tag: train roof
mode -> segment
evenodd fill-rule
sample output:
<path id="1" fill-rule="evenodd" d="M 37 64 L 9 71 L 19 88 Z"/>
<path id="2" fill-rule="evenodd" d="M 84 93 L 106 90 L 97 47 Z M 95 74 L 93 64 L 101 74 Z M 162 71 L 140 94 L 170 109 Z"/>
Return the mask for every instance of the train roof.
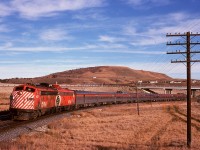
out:
<path id="1" fill-rule="evenodd" d="M 52 90 L 50 89 L 55 90 L 64 90 L 73 91 L 68 89 L 69 88 L 63 88 L 59 86 L 61 85 L 55 84 L 41 83 L 31 84 L 33 83 L 25 83 L 27 84 L 22 84 L 17 86 L 17 87 L 22 86 L 30 86 L 35 88 L 44 89 Z"/>
<path id="2" fill-rule="evenodd" d="M 115 94 L 115 92 L 101 92 L 87 91 L 74 91 L 78 94 Z"/>
<path id="3" fill-rule="evenodd" d="M 125 95 L 126 94 L 132 94 L 130 93 L 125 93 L 111 92 L 102 92 L 88 91 L 75 91 L 76 94 L 81 95 L 105 95 L 103 94 L 107 95 L 106 94 L 112 95 L 110 94 L 114 95 L 119 94 L 117 95 L 121 94 Z"/>

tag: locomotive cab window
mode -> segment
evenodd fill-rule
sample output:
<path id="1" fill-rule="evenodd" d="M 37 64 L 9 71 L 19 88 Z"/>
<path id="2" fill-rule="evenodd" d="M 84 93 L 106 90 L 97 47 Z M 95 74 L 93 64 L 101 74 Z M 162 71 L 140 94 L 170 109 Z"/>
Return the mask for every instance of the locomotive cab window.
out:
<path id="1" fill-rule="evenodd" d="M 20 91 L 24 89 L 24 87 L 22 86 L 18 87 L 17 88 L 16 86 L 15 91 Z"/>
<path id="2" fill-rule="evenodd" d="M 31 92 L 35 92 L 35 89 L 34 88 L 26 87 L 25 91 Z"/>

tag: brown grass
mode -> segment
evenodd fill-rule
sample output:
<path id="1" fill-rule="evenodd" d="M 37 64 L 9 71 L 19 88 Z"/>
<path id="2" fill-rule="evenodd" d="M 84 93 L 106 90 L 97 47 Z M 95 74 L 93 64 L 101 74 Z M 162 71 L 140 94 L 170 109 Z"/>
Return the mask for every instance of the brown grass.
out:
<path id="1" fill-rule="evenodd" d="M 10 94 L 8 93 L 0 93 L 0 111 L 7 110 L 9 109 L 9 98 Z"/>
<path id="2" fill-rule="evenodd" d="M 187 149 L 186 142 L 186 122 L 178 117 L 176 116 L 181 115 L 185 119 L 181 114 L 185 109 L 185 102 L 170 102 L 168 103 L 140 104 L 140 116 L 137 115 L 136 104 L 129 104 L 101 107 L 91 110 L 87 110 L 80 112 L 73 112 L 70 117 L 52 123 L 44 127 L 42 131 L 34 132 L 27 135 L 22 135 L 10 143 L 1 144 L 0 148 L 15 149 L 76 149 L 128 149 L 181 149 Z M 199 141 L 200 137 L 200 131 L 194 126 L 192 126 L 192 149 L 198 149 L 200 145 Z M 199 108 L 199 104 L 195 103 L 193 105 L 193 112 L 196 118 L 200 112 Z M 181 113 L 177 112 L 178 109 Z"/>
<path id="3" fill-rule="evenodd" d="M 1 82 L 0 86 L 1 84 L 0 89 L 0 111 L 7 110 L 9 109 L 9 98 L 14 86 L 15 85 L 9 84 L 11 85 L 7 84 L 2 84 Z"/>

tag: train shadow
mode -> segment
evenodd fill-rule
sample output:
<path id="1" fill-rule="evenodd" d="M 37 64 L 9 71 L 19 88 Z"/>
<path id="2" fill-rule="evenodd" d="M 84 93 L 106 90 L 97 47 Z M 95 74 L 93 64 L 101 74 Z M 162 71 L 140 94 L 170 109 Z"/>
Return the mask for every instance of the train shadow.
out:
<path id="1" fill-rule="evenodd" d="M 5 110 L 7 111 L 0 111 L 0 120 L 2 121 L 11 120 L 11 115 L 9 110 Z"/>

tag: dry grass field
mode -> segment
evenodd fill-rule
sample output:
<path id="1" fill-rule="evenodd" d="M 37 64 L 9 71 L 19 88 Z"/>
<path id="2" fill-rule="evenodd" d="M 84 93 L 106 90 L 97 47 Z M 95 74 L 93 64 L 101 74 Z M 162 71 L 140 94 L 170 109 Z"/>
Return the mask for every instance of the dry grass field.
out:
<path id="1" fill-rule="evenodd" d="M 9 109 L 9 98 L 14 86 L 15 85 L 1 84 L 0 85 L 0 111 L 6 110 Z"/>
<path id="2" fill-rule="evenodd" d="M 123 149 L 127 150 L 132 149 L 153 149 L 151 150 L 160 149 L 187 149 L 186 142 L 186 119 L 185 115 L 186 111 L 186 102 L 165 102 L 161 103 L 140 103 L 140 115 L 137 114 L 136 104 L 131 104 L 115 105 L 73 112 L 69 118 L 62 119 L 62 120 L 53 122 L 37 131 L 32 132 L 26 135 L 22 135 L 14 140 L 10 143 L 0 143 L 0 149 L 24 149 L 28 150 L 37 149 L 35 150 L 46 149 L 70 149 L 75 150 L 80 149 L 87 150 L 100 150 L 104 149 L 107 150 Z M 193 118 L 192 123 L 192 149 L 199 149 L 200 145 L 199 138 L 200 140 L 200 104 L 193 101 L 192 108 L 192 114 Z"/>

